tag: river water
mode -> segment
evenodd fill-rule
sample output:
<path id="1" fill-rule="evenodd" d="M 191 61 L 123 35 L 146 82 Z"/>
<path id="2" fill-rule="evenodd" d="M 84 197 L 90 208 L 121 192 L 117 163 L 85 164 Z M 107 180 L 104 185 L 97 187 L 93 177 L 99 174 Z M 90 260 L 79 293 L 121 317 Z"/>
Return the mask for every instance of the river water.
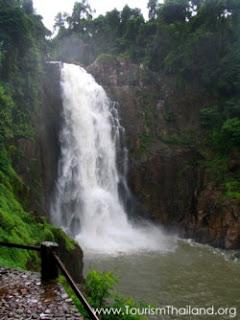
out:
<path id="1" fill-rule="evenodd" d="M 137 301 L 143 301 L 158 307 L 170 305 L 179 308 L 187 306 L 198 307 L 207 307 L 214 306 L 216 313 L 219 307 L 230 308 L 234 307 L 238 309 L 238 315 L 234 319 L 240 319 L 240 262 L 232 260 L 229 253 L 214 249 L 204 245 L 195 244 L 189 241 L 179 240 L 175 250 L 162 253 L 151 252 L 147 253 L 114 255 L 85 255 L 85 274 L 89 271 L 95 269 L 103 271 L 111 271 L 119 277 L 118 291 L 126 296 L 132 297 Z M 178 317 L 174 316 L 154 317 L 149 316 L 149 319 L 194 319 L 198 318 L 205 319 L 232 319 L 235 311 L 230 309 L 230 312 L 224 316 L 220 315 L 212 316 L 208 315 L 202 316 L 184 316 Z"/>

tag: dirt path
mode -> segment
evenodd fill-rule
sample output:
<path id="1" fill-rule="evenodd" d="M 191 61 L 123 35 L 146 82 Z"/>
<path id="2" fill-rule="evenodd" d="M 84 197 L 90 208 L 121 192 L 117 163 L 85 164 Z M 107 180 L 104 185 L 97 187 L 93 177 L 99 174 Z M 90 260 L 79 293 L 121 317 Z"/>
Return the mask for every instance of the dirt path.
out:
<path id="1" fill-rule="evenodd" d="M 83 320 L 71 300 L 60 285 L 56 284 L 42 285 L 40 279 L 40 275 L 36 273 L 16 270 L 0 268 L 0 320 L 21 320 L 39 319 L 77 320 Z"/>

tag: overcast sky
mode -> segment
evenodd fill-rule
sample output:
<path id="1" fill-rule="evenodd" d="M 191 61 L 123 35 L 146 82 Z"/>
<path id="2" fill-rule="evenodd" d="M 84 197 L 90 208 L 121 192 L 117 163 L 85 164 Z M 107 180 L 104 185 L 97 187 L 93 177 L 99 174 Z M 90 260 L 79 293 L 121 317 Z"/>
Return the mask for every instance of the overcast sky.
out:
<path id="1" fill-rule="evenodd" d="M 33 0 L 35 10 L 39 14 L 43 16 L 43 21 L 47 28 L 51 30 L 53 26 L 54 22 L 54 18 L 58 12 L 64 12 L 71 13 L 74 4 L 77 0 Z M 137 7 L 141 9 L 145 17 L 147 17 L 147 4 L 148 0 L 93 0 L 89 0 L 89 3 L 93 9 L 96 9 L 96 15 L 102 14 L 115 8 L 121 9 L 127 4 L 133 8 Z"/>

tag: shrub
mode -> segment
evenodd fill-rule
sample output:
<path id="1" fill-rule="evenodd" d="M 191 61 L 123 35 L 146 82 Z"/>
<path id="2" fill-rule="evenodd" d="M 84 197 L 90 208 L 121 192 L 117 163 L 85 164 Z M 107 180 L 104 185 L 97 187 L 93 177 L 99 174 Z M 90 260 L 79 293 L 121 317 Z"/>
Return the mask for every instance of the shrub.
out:
<path id="1" fill-rule="evenodd" d="M 103 64 L 111 64 L 116 63 L 117 60 L 115 56 L 111 54 L 101 53 L 103 54 L 101 54 L 97 57 L 96 62 Z"/>
<path id="2" fill-rule="evenodd" d="M 118 280 L 116 276 L 109 272 L 100 272 L 95 270 L 88 273 L 85 284 L 85 291 L 86 297 L 90 304 L 94 308 L 106 308 L 109 310 L 113 309 L 122 310 L 122 314 L 118 314 L 117 316 L 112 313 L 107 315 L 102 314 L 101 317 L 102 320 L 144 320 L 147 318 L 139 315 L 127 314 L 125 311 L 127 305 L 130 310 L 131 308 L 140 309 L 146 307 L 143 303 L 136 303 L 133 299 L 120 296 L 114 289 L 114 286 L 117 284 Z M 62 283 L 66 291 L 73 301 L 80 312 L 86 320 L 89 318 L 86 312 L 76 296 L 64 278 L 61 276 L 59 279 L 60 283 Z"/>
<path id="3" fill-rule="evenodd" d="M 94 308 L 100 307 L 106 304 L 107 298 L 108 300 L 111 296 L 111 291 L 113 287 L 117 282 L 117 278 L 111 274 L 112 273 L 106 272 L 100 273 L 96 271 L 91 271 L 93 272 L 88 273 L 86 280 L 86 291 L 88 296 L 89 296 L 91 304 Z"/>
<path id="4" fill-rule="evenodd" d="M 213 107 L 209 107 L 201 109 L 200 114 L 200 122 L 202 127 L 206 129 L 210 129 L 214 128 L 219 124 L 220 120 L 220 114 L 217 107 L 215 106 Z"/>
<path id="5" fill-rule="evenodd" d="M 222 126 L 221 130 L 223 135 L 223 137 L 227 143 L 231 144 L 233 146 L 240 146 L 240 119 L 238 118 L 233 118 L 226 120 Z"/>
<path id="6" fill-rule="evenodd" d="M 236 180 L 233 180 L 229 181 L 224 184 L 225 188 L 225 194 L 226 196 L 231 198 L 240 199 L 240 181 Z"/>

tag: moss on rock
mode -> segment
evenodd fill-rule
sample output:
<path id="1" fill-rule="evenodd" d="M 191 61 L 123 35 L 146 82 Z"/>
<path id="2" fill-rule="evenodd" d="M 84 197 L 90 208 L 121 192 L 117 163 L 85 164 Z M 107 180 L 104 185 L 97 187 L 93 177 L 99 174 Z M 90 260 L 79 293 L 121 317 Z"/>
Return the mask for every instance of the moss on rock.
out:
<path id="1" fill-rule="evenodd" d="M 74 261 L 74 267 L 70 267 L 73 277 L 79 281 L 82 279 L 82 252 L 77 243 L 68 237 L 64 232 L 64 231 L 50 224 L 44 219 L 35 216 L 25 211 L 18 196 L 20 189 L 25 187 L 13 169 L 10 162 L 6 156 L 5 161 L 4 171 L 1 171 L 2 167 L 0 169 L 0 241 L 24 244 L 39 244 L 43 241 L 54 241 L 58 243 L 60 248 L 60 255 L 63 259 L 64 263 L 68 265 L 70 261 Z M 38 270 L 40 266 L 40 260 L 38 254 L 30 251 L 4 248 L 0 247 L 0 266 Z"/>

